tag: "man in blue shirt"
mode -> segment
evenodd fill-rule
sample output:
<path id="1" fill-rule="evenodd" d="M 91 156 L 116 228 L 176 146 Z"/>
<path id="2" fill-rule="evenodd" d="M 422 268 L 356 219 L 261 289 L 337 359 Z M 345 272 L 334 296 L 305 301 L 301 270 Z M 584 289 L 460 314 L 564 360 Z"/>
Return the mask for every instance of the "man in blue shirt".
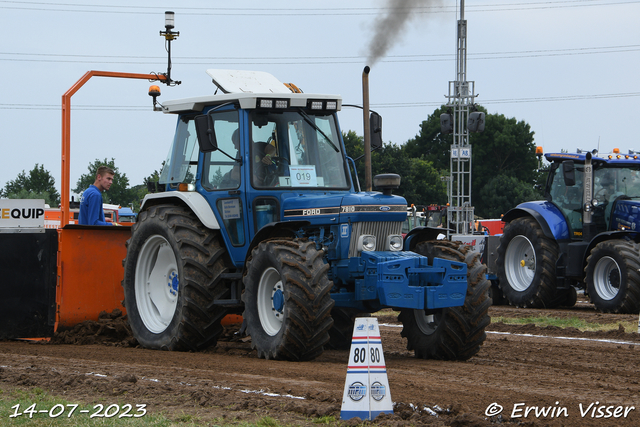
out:
<path id="1" fill-rule="evenodd" d="M 80 205 L 78 224 L 83 225 L 104 225 L 109 226 L 114 224 L 105 221 L 103 206 L 102 192 L 109 190 L 113 182 L 114 176 L 114 171 L 110 168 L 106 166 L 100 166 L 97 171 L 96 178 L 93 185 L 83 192 Z"/>

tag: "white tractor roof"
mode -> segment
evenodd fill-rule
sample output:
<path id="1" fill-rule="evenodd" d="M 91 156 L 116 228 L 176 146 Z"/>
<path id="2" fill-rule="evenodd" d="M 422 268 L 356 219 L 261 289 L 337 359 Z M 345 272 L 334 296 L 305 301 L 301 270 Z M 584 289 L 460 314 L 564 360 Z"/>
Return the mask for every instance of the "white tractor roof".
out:
<path id="1" fill-rule="evenodd" d="M 259 98 L 282 99 L 288 99 L 290 107 L 306 107 L 309 100 L 337 100 L 337 110 L 341 110 L 342 100 L 340 95 L 294 93 L 286 86 L 272 75 L 265 72 L 234 70 L 224 70 L 210 69 L 206 71 L 212 78 L 214 83 L 223 94 L 219 95 L 212 95 L 168 101 L 163 103 L 165 113 L 179 113 L 192 111 L 197 112 L 201 111 L 207 106 L 230 102 L 239 102 L 241 109 L 255 109 Z"/>

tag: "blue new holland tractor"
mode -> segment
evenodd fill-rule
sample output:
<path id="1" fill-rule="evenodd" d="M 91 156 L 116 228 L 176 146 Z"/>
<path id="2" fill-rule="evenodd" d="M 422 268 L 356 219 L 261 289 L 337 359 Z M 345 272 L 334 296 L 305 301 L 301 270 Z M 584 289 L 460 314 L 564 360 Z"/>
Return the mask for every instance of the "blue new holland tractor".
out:
<path id="1" fill-rule="evenodd" d="M 325 347 L 350 348 L 354 316 L 387 308 L 398 309 L 408 347 L 417 357 L 464 360 L 476 354 L 485 339 L 484 329 L 489 323 L 489 284 L 479 255 L 460 244 L 435 240 L 439 229 L 418 228 L 403 239 L 401 229 L 407 214 L 406 199 L 391 194 L 401 177 L 390 174 L 375 176 L 374 183 L 381 192 L 361 191 L 351 172 L 356 166 L 346 155 L 337 116 L 342 102 L 339 96 L 301 93 L 294 85 L 285 85 L 266 73 L 208 69 L 220 94 L 163 103 L 162 110 L 178 115 L 175 137 L 159 179 L 163 191 L 146 195 L 127 246 L 124 281 L 125 303 L 134 336 L 144 348 L 175 350 L 196 350 L 215 345 L 223 330 L 221 320 L 228 314 L 242 314 L 243 328 L 261 359 L 310 360 L 320 355 Z"/>
<path id="2" fill-rule="evenodd" d="M 505 215 L 503 219 L 507 223 L 498 248 L 496 264 L 500 289 L 511 305 L 524 307 L 541 307 L 572 306 L 576 301 L 576 289 L 584 289 L 597 309 L 613 313 L 638 313 L 640 304 L 640 158 L 633 152 L 623 155 L 616 149 L 613 154 L 599 155 L 595 152 L 551 153 L 544 155 L 551 164 L 546 186 L 546 200 L 520 204 Z"/>

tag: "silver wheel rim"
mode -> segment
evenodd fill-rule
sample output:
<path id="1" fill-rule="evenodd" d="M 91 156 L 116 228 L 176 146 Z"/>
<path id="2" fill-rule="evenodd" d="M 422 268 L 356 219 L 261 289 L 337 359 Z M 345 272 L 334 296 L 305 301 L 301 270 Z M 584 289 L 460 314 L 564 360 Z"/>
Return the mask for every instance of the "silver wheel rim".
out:
<path id="1" fill-rule="evenodd" d="M 513 238 L 507 246 L 505 257 L 505 269 L 506 277 L 511 287 L 518 292 L 522 292 L 528 289 L 533 281 L 535 275 L 536 261 L 535 250 L 530 240 L 524 236 L 520 235 Z"/>
<path id="2" fill-rule="evenodd" d="M 612 257 L 606 256 L 599 259 L 594 268 L 593 280 L 594 288 L 598 296 L 604 300 L 613 300 L 618 294 L 622 276 L 620 268 L 617 262 Z"/>
<path id="3" fill-rule="evenodd" d="M 150 332 L 158 334 L 166 330 L 174 316 L 177 306 L 179 290 L 178 269 L 176 257 L 168 241 L 162 236 L 154 235 L 145 242 L 141 249 L 137 260 L 135 276 L 135 292 L 137 308 L 143 323 Z"/>
<path id="4" fill-rule="evenodd" d="M 279 273 L 275 268 L 271 267 L 265 270 L 262 275 L 259 282 L 257 296 L 257 303 L 258 313 L 263 330 L 270 336 L 275 336 L 280 330 L 282 326 L 284 317 L 284 292 L 282 281 Z"/>
<path id="5" fill-rule="evenodd" d="M 413 310 L 415 320 L 417 325 L 421 332 L 425 335 L 430 335 L 434 333 L 437 329 L 437 325 L 436 316 L 432 314 L 428 315 L 425 314 L 424 310 Z"/>

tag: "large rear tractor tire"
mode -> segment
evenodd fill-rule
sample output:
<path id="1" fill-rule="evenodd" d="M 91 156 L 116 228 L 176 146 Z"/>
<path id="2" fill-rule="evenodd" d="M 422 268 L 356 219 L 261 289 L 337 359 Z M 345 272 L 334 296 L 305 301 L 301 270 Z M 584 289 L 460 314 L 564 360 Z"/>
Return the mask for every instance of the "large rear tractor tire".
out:
<path id="1" fill-rule="evenodd" d="M 244 319 L 246 323 L 247 332 L 251 337 L 252 348 L 256 348 L 259 358 L 299 361 L 311 360 L 322 354 L 324 345 L 329 342 L 329 331 L 333 323 L 331 313 L 334 303 L 330 296 L 332 284 L 328 279 L 329 265 L 323 261 L 324 251 L 316 249 L 315 243 L 304 240 L 277 239 L 260 243 L 252 252 L 246 266 L 245 275 L 243 279 L 245 290 L 242 298 L 245 304 Z"/>
<path id="2" fill-rule="evenodd" d="M 338 307 L 332 310 L 331 315 L 333 319 L 333 325 L 329 332 L 330 338 L 330 342 L 324 347 L 337 350 L 349 350 L 351 346 L 355 321 L 356 316 L 365 317 L 369 317 L 371 314 L 364 314 L 360 313 L 356 310 Z"/>
<path id="3" fill-rule="evenodd" d="M 587 290 L 591 301 L 598 310 L 609 313 L 638 313 L 640 308 L 640 261 L 638 256 L 640 249 L 640 245 L 631 241 L 615 240 L 609 240 L 597 244 L 587 259 L 587 265 L 585 269 Z"/>
<path id="4" fill-rule="evenodd" d="M 420 243 L 416 247 L 415 252 L 428 257 L 431 263 L 434 257 L 467 263 L 467 277 L 468 285 L 464 306 L 428 311 L 422 310 L 402 309 L 398 319 L 403 325 L 402 336 L 407 338 L 407 350 L 415 350 L 415 356 L 422 359 L 466 360 L 477 354 L 486 337 L 485 328 L 491 323 L 488 310 L 491 305 L 489 294 L 490 282 L 486 277 L 486 266 L 480 263 L 480 253 L 472 251 L 462 243 L 440 240 Z"/>
<path id="5" fill-rule="evenodd" d="M 219 275 L 227 271 L 226 252 L 219 239 L 218 232 L 205 228 L 193 213 L 186 208 L 170 205 L 158 205 L 140 213 L 138 221 L 132 228 L 132 236 L 127 242 L 127 256 L 124 262 L 124 278 L 123 282 L 125 301 L 129 322 L 134 336 L 143 347 L 154 349 L 192 351 L 214 346 L 223 330 L 220 322 L 226 313 L 223 308 L 212 305 L 212 301 L 223 296 L 227 289 Z"/>
<path id="6" fill-rule="evenodd" d="M 551 308 L 557 306 L 566 299 L 566 295 L 559 295 L 556 285 L 556 272 L 555 265 L 559 255 L 559 249 L 557 243 L 552 239 L 545 236 L 540 226 L 533 218 L 523 217 L 515 220 L 506 225 L 498 247 L 496 264 L 500 287 L 505 297 L 511 305 L 529 308 Z"/>

